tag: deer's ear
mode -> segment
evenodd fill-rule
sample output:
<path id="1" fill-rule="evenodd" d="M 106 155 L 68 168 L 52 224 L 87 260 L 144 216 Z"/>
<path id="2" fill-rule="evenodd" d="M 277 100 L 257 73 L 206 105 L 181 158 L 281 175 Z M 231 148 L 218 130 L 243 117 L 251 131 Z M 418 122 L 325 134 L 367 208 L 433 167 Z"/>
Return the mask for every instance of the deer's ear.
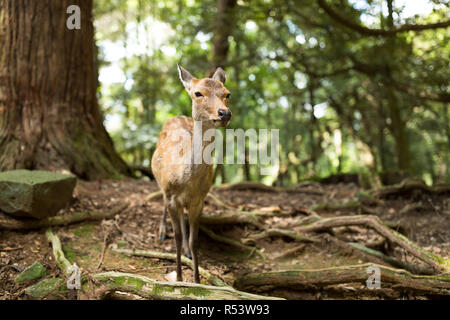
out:
<path id="1" fill-rule="evenodd" d="M 189 91 L 192 85 L 193 76 L 186 70 L 178 64 L 177 64 L 179 76 L 181 81 L 186 89 Z"/>
<path id="2" fill-rule="evenodd" d="M 212 78 L 221 82 L 224 84 L 226 80 L 226 76 L 224 70 L 220 67 L 218 67 L 215 72 Z"/>

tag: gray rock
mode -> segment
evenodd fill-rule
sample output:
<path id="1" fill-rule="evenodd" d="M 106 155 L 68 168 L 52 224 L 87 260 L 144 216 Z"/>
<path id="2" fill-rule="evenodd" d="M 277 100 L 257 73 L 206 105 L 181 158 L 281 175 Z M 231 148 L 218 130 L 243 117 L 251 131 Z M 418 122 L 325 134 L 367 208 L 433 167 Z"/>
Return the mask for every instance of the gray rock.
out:
<path id="1" fill-rule="evenodd" d="M 70 202 L 76 183 L 76 178 L 74 175 L 43 171 L 14 170 L 0 173 L 0 211 L 14 216 L 23 217 L 31 217 L 41 219 L 46 217 L 53 216 Z"/>

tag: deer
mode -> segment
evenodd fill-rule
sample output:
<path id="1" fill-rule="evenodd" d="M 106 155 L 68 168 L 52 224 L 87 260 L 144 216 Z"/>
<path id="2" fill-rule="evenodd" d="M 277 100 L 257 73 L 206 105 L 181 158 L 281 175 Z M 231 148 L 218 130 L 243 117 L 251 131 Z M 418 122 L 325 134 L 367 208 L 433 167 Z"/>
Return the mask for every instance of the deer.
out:
<path id="1" fill-rule="evenodd" d="M 177 64 L 178 72 L 180 80 L 192 101 L 192 118 L 185 116 L 176 116 L 168 120 L 162 127 L 151 163 L 151 167 L 157 183 L 163 194 L 164 207 L 162 217 L 160 222 L 158 240 L 163 241 L 166 236 L 166 215 L 169 214 L 175 237 L 176 251 L 176 265 L 177 281 L 182 281 L 181 256 L 182 249 L 185 256 L 193 260 L 194 282 L 200 283 L 197 252 L 199 224 L 202 213 L 204 202 L 213 182 L 213 164 L 203 161 L 194 161 L 194 150 L 197 137 L 194 133 L 199 132 L 204 133 L 208 130 L 227 126 L 232 118 L 232 113 L 228 107 L 230 96 L 230 92 L 224 85 L 226 78 L 224 70 L 218 66 L 211 78 L 196 79 L 185 69 Z M 189 231 L 186 225 L 184 210 L 188 212 Z M 201 156 L 205 147 L 200 137 Z"/>

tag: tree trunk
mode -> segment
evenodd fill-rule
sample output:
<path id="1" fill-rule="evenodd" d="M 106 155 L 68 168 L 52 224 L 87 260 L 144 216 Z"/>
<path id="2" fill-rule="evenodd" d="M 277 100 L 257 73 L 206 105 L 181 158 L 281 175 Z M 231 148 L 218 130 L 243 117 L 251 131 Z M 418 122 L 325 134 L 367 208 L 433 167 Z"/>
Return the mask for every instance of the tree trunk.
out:
<path id="1" fill-rule="evenodd" d="M 68 170 L 85 179 L 116 177 L 129 172 L 126 163 L 116 154 L 112 142 L 103 125 L 103 120 L 96 98 L 97 81 L 94 60 L 94 30 L 92 22 L 92 0 L 75 1 L 63 0 L 54 1 L 48 0 L 33 1 L 29 0 L 1 1 L 0 4 L 0 166 L 0 171 L 21 168 L 31 169 Z M 66 20 L 71 14 L 65 12 L 72 3 L 78 5 L 81 10 L 81 29 L 69 30 L 66 26 Z"/>
<path id="2" fill-rule="evenodd" d="M 212 65 L 211 76 L 217 67 L 225 68 L 227 61 L 227 56 L 229 48 L 229 43 L 228 38 L 231 34 L 234 26 L 234 21 L 233 10 L 236 5 L 237 0 L 217 0 L 217 17 L 214 29 L 213 50 Z"/>
<path id="3" fill-rule="evenodd" d="M 398 99 L 395 94 L 395 89 L 392 85 L 393 81 L 390 77 L 387 86 L 387 97 L 389 110 L 392 122 L 390 128 L 395 140 L 395 148 L 397 160 L 397 166 L 400 171 L 408 172 L 410 169 L 410 159 L 408 139 L 406 124 L 406 120 L 403 120 L 402 117 Z M 389 29 L 394 29 L 393 12 L 393 0 L 387 0 L 388 13 L 387 24 Z M 395 58 L 395 35 L 390 35 L 387 40 L 387 44 L 391 57 Z M 388 61 L 387 69 L 390 76 L 392 68 Z M 393 58 L 392 61 L 396 61 Z"/>
<path id="4" fill-rule="evenodd" d="M 228 39 L 234 27 L 232 26 L 234 19 L 232 11 L 236 4 L 237 0 L 217 0 L 217 13 L 216 22 L 214 28 L 213 49 L 212 66 L 210 72 L 210 78 L 213 74 L 218 66 L 224 68 L 227 63 L 227 56 L 229 48 L 229 43 Z M 216 181 L 219 174 L 221 177 L 221 184 L 226 182 L 225 170 L 223 164 L 217 164 L 214 175 L 213 181 Z"/>

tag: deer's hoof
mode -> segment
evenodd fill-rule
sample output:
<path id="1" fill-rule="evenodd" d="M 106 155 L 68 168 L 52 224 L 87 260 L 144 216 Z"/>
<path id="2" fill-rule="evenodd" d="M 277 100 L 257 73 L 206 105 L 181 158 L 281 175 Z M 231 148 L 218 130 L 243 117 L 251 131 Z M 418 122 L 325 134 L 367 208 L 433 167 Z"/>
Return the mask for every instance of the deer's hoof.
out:
<path id="1" fill-rule="evenodd" d="M 166 237 L 166 235 L 164 234 L 159 234 L 158 239 L 160 241 L 164 241 Z"/>

